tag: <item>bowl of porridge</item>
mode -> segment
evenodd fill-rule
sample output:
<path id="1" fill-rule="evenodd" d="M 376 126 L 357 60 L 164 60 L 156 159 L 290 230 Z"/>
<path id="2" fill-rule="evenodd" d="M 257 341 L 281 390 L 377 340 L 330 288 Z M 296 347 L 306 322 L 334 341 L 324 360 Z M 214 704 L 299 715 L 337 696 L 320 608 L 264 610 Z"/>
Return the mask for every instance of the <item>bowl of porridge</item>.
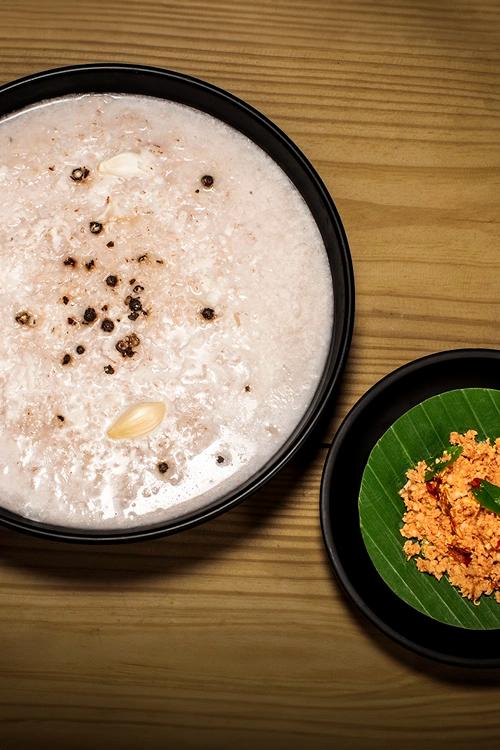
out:
<path id="1" fill-rule="evenodd" d="M 298 148 L 272 123 L 248 105 L 214 86 L 178 73 L 141 66 L 102 64 L 53 69 L 0 87 L 0 249 L 3 278 L 0 372 L 0 524 L 63 541 L 122 541 L 144 539 L 184 529 L 234 506 L 270 479 L 304 443 L 328 403 L 348 354 L 354 315 L 354 286 L 349 250 L 338 213 L 320 178 Z"/>

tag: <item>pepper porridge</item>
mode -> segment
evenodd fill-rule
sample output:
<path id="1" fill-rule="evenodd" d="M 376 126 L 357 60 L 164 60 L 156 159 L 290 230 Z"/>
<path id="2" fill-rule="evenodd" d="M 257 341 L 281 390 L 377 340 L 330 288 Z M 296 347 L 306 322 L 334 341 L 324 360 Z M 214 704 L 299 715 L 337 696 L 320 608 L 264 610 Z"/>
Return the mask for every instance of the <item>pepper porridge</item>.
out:
<path id="1" fill-rule="evenodd" d="M 45 102 L 0 121 L 0 248 L 2 273 L 0 360 L 1 418 L 0 503 L 25 517 L 68 527 L 104 529 L 132 527 L 175 518 L 205 506 L 249 478 L 273 456 L 300 421 L 319 383 L 331 339 L 333 307 L 330 267 L 320 233 L 303 199 L 277 164 L 245 136 L 205 113 L 169 101 L 124 95 L 93 94 Z"/>

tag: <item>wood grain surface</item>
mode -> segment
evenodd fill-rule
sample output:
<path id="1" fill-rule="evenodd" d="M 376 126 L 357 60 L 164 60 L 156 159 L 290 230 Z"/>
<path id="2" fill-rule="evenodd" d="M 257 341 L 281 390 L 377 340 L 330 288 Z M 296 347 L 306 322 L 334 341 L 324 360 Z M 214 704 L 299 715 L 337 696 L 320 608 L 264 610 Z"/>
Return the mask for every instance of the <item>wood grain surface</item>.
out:
<path id="1" fill-rule="evenodd" d="M 402 363 L 437 350 L 466 346 L 498 347 L 500 315 L 500 2 L 496 0 L 190 0 L 183 2 L 144 0 L 0 0 L 0 78 L 2 83 L 33 71 L 77 62 L 123 61 L 155 64 L 199 76 L 246 99 L 282 127 L 313 161 L 336 201 L 350 239 L 357 284 L 357 319 L 353 344 L 337 407 L 327 431 L 262 492 L 218 520 L 181 535 L 149 544 L 94 548 L 44 543 L 7 531 L 0 531 L 0 750 L 118 748 L 210 750 L 269 748 L 292 750 L 384 748 L 469 750 L 473 742 L 488 750 L 500 745 L 500 674 L 458 671 L 415 658 L 376 633 L 348 604 L 333 581 L 322 545 L 318 516 L 319 485 L 326 449 L 341 416 L 370 385 Z"/>

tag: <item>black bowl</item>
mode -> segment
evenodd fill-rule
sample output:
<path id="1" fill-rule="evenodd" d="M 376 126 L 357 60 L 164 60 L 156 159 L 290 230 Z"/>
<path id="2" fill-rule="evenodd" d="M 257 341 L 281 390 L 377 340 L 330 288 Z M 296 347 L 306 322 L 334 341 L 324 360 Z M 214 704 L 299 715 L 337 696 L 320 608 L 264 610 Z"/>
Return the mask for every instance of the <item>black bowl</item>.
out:
<path id="1" fill-rule="evenodd" d="M 241 502 L 278 472 L 303 444 L 324 410 L 341 373 L 350 346 L 354 316 L 354 284 L 351 260 L 347 240 L 337 211 L 324 185 L 314 169 L 301 152 L 280 129 L 252 107 L 228 93 L 207 83 L 179 73 L 146 66 L 114 64 L 97 64 L 69 67 L 38 73 L 0 87 L 0 117 L 43 100 L 75 94 L 98 92 L 110 92 L 152 96 L 171 100 L 197 108 L 227 123 L 247 136 L 272 157 L 289 177 L 304 198 L 320 230 L 330 262 L 334 295 L 334 324 L 328 358 L 317 390 L 304 416 L 282 448 L 257 473 L 235 490 L 200 510 L 171 521 L 123 530 L 82 530 L 35 522 L 0 508 L 0 524 L 47 538 L 65 541 L 100 542 L 143 540 L 182 530 L 209 519 Z"/>
<path id="2" fill-rule="evenodd" d="M 373 447 L 391 425 L 408 410 L 430 397 L 450 390 L 474 387 L 500 389 L 500 351 L 483 349 L 461 349 L 437 353 L 411 362 L 388 375 L 375 385 L 360 399 L 347 416 L 336 435 L 326 460 L 321 487 L 321 522 L 325 544 L 336 576 L 347 595 L 368 619 L 395 641 L 421 655 L 454 665 L 480 667 L 500 667 L 500 641 L 497 630 L 468 630 L 442 623 L 419 612 L 397 596 L 379 575 L 368 554 L 361 535 L 358 507 L 358 500 L 362 475 Z"/>

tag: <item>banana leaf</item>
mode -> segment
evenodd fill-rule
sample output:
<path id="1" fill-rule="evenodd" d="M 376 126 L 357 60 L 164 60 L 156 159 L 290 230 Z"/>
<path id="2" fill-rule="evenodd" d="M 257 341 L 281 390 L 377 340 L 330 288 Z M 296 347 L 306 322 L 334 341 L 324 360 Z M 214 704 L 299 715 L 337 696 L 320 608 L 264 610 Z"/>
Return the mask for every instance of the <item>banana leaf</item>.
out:
<path id="1" fill-rule="evenodd" d="M 470 388 L 446 392 L 425 401 L 408 411 L 391 426 L 374 446 L 363 474 L 359 499 L 360 526 L 366 549 L 378 573 L 395 594 L 417 610 L 441 622 L 458 627 L 477 630 L 500 629 L 500 606 L 493 595 L 481 597 L 479 605 L 467 600 L 450 584 L 444 575 L 439 582 L 432 576 L 418 571 L 414 559 L 407 560 L 403 550 L 404 539 L 400 533 L 405 505 L 398 493 L 406 481 L 406 471 L 420 461 L 439 454 L 449 446 L 450 431 L 464 432 L 470 429 L 477 430 L 479 441 L 489 437 L 493 439 L 500 436 L 500 390 Z"/>

